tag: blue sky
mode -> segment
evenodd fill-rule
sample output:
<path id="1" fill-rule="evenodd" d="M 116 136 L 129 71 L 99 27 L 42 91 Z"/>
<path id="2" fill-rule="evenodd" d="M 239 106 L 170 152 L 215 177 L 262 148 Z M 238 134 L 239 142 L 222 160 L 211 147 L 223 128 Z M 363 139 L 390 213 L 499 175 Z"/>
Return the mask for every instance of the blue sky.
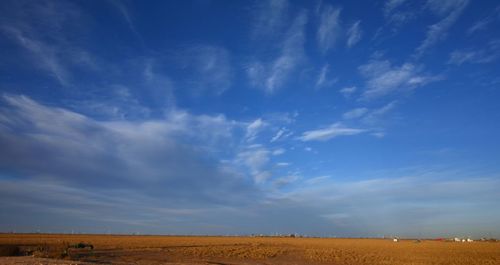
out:
<path id="1" fill-rule="evenodd" d="M 497 203 L 500 199 L 500 76 L 500 5 L 495 1 L 441 0 L 416 1 L 402 0 L 372 1 L 153 1 L 111 1 L 1 1 L 0 6 L 0 230 L 5 231 L 188 234 L 296 233 L 326 236 L 499 236 L 500 214 Z"/>

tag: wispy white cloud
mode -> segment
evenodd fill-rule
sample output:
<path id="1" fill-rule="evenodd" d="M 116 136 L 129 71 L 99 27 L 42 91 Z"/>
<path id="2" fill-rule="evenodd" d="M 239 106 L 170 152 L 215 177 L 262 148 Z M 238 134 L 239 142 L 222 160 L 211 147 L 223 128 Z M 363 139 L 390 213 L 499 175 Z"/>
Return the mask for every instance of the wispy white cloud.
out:
<path id="1" fill-rule="evenodd" d="M 296 111 L 282 112 L 275 112 L 264 114 L 265 120 L 266 120 L 272 123 L 279 124 L 291 124 L 296 122 L 296 118 L 299 116 L 299 112 L 295 110 Z"/>
<path id="2" fill-rule="evenodd" d="M 120 84 L 114 84 L 106 87 L 110 94 L 106 99 L 98 100 L 93 99 L 79 100 L 67 100 L 66 106 L 67 105 L 80 113 L 90 115 L 90 116 L 112 120 L 144 119 L 150 117 L 152 111 L 149 107 L 145 106 L 135 97 L 131 94 L 131 90 L 130 88 Z"/>
<path id="3" fill-rule="evenodd" d="M 316 83 L 316 87 L 319 87 L 323 85 L 326 80 L 326 75 L 328 71 L 329 65 L 327 64 L 328 65 L 324 65 L 321 70 L 317 80 Z"/>
<path id="4" fill-rule="evenodd" d="M 358 118 L 362 116 L 368 112 L 368 109 L 366 108 L 356 108 L 346 112 L 342 115 L 343 119 L 354 119 Z"/>
<path id="5" fill-rule="evenodd" d="M 426 8 L 427 8 L 439 16 L 447 16 L 458 9 L 462 9 L 467 5 L 469 0 L 427 0 L 426 4 Z"/>
<path id="6" fill-rule="evenodd" d="M 288 138 L 293 135 L 293 132 L 290 130 L 284 127 L 283 127 L 279 129 L 278 129 L 273 137 L 271 138 L 270 142 L 272 143 L 274 142 L 286 140 Z"/>
<path id="7" fill-rule="evenodd" d="M 488 63 L 493 61 L 499 57 L 499 54 L 491 54 L 487 53 L 483 50 L 477 51 L 464 51 L 456 50 L 451 53 L 450 56 L 448 63 L 453 64 L 460 65 L 464 63 Z"/>
<path id="8" fill-rule="evenodd" d="M 271 139 L 270 142 L 274 142 L 280 139 L 282 135 L 283 136 L 285 132 L 285 130 L 283 128 L 281 129 L 279 129 L 276 133 Z"/>
<path id="9" fill-rule="evenodd" d="M 495 8 L 491 14 L 484 17 L 475 22 L 472 26 L 468 28 L 467 33 L 467 35 L 471 35 L 477 32 L 485 30 L 489 26 L 496 21 L 500 19 L 500 5 Z"/>
<path id="10" fill-rule="evenodd" d="M 384 9 L 384 13 L 387 14 L 392 12 L 392 11 L 406 2 L 408 1 L 406 0 L 388 0 L 385 2 Z"/>
<path id="11" fill-rule="evenodd" d="M 231 64 L 230 54 L 224 47 L 209 45 L 197 45 L 188 48 L 180 54 L 179 61 L 180 65 L 187 73 L 188 79 L 184 81 L 185 85 L 192 88 L 194 93 L 198 94 L 202 92 L 209 91 L 218 94 L 222 94 L 225 90 L 229 89 L 232 83 L 233 70 Z"/>
<path id="12" fill-rule="evenodd" d="M 110 71 L 105 73 L 100 71 L 95 75 L 102 78 L 106 82 L 97 82 L 102 79 L 94 80 L 84 80 L 76 86 L 78 91 L 78 96 L 75 98 L 74 96 L 64 99 L 64 105 L 74 111 L 94 118 L 106 120 L 129 120 L 148 119 L 152 117 L 164 116 L 168 112 L 177 108 L 177 100 L 174 92 L 175 88 L 174 83 L 169 76 L 165 75 L 165 71 L 161 71 L 163 66 L 160 58 L 144 57 L 133 57 L 121 62 L 119 66 L 114 63 L 109 63 L 104 62 L 104 66 L 109 66 Z"/>
<path id="13" fill-rule="evenodd" d="M 271 173 L 266 169 L 267 166 L 270 161 L 271 152 L 265 148 L 261 146 L 251 146 L 246 148 L 237 155 L 237 162 L 242 164 L 250 169 L 251 175 L 253 176 L 255 183 L 262 183 L 266 181 L 271 177 Z"/>
<path id="14" fill-rule="evenodd" d="M 266 124 L 260 117 L 249 124 L 246 129 L 246 135 L 245 137 L 247 141 L 253 141 L 266 125 Z"/>
<path id="15" fill-rule="evenodd" d="M 320 129 L 308 131 L 304 132 L 299 138 L 300 140 L 305 141 L 324 141 L 329 140 L 336 137 L 343 136 L 348 136 L 360 134 L 367 131 L 364 129 L 352 128 L 344 126 L 340 123 L 335 123 L 327 127 Z"/>
<path id="16" fill-rule="evenodd" d="M 275 149 L 272 153 L 274 156 L 278 156 L 283 154 L 287 151 L 283 148 L 277 148 L 279 149 Z"/>
<path id="17" fill-rule="evenodd" d="M 36 66 L 46 72 L 62 86 L 71 86 L 73 77 L 71 68 L 75 66 L 79 67 L 84 70 L 95 70 L 99 68 L 96 58 L 88 51 L 78 45 L 70 38 L 68 33 L 82 30 L 82 25 L 86 25 L 86 17 L 82 15 L 79 7 L 69 2 L 45 2 L 41 1 L 33 3 L 27 4 L 23 1 L 12 1 L 7 4 L 9 12 L 3 12 L 1 22 L 0 31 L 10 39 L 24 49 L 32 60 L 31 64 Z"/>
<path id="18" fill-rule="evenodd" d="M 274 62 L 271 68 L 271 73 L 266 80 L 265 86 L 268 93 L 272 93 L 284 83 L 288 76 L 298 63 L 302 55 L 304 39 L 304 27 L 307 22 L 307 16 L 305 12 L 301 12 L 295 19 L 287 35 L 281 56 Z"/>
<path id="19" fill-rule="evenodd" d="M 484 30 L 497 20 L 500 19 L 500 5 L 493 10 L 492 14 L 488 15 L 487 16 L 480 19 L 469 28 L 467 30 L 467 35 L 470 35 L 476 33 L 476 32 Z"/>
<path id="20" fill-rule="evenodd" d="M 321 69 L 317 78 L 315 86 L 316 88 L 327 87 L 333 85 L 337 80 L 338 79 L 329 77 L 329 72 L 330 66 L 329 64 L 325 64 Z"/>
<path id="21" fill-rule="evenodd" d="M 309 178 L 306 180 L 305 181 L 306 184 L 311 185 L 315 185 L 319 183 L 321 183 L 331 178 L 331 176 L 325 175 L 323 176 L 321 176 Z"/>
<path id="22" fill-rule="evenodd" d="M 404 24 L 416 18 L 417 12 L 413 6 L 408 5 L 409 1 L 407 0 L 387 0 L 384 5 L 383 12 L 388 24 L 394 26 L 394 30 L 400 27 Z"/>
<path id="23" fill-rule="evenodd" d="M 279 55 L 277 58 L 268 63 L 264 63 L 259 61 L 249 64 L 246 71 L 252 85 L 254 86 L 263 88 L 267 94 L 273 94 L 283 86 L 288 80 L 291 74 L 296 68 L 296 67 L 304 57 L 303 47 L 304 43 L 304 28 L 307 22 L 307 15 L 305 11 L 301 11 L 296 17 L 285 35 Z"/>
<path id="24" fill-rule="evenodd" d="M 154 102 L 157 107 L 174 109 L 176 108 L 177 100 L 174 92 L 174 88 L 173 81 L 167 76 L 163 73 L 161 73 L 158 69 L 156 60 L 153 58 L 146 58 L 145 60 L 133 65 L 137 65 L 140 67 L 138 71 L 142 73 L 144 81 L 143 84 L 145 84 L 147 89 L 145 89 L 150 95 L 150 105 Z"/>
<path id="25" fill-rule="evenodd" d="M 362 97 L 364 99 L 371 99 L 376 98 L 390 94 L 396 91 L 407 91 L 434 81 L 440 80 L 441 76 L 434 76 L 423 74 L 421 68 L 411 63 L 405 63 L 400 66 L 392 66 L 390 62 L 386 60 L 373 60 L 368 63 L 359 67 L 359 71 L 366 79 L 366 84 L 368 89 L 363 92 Z"/>
<path id="26" fill-rule="evenodd" d="M 468 0 L 448 0 L 444 1 L 434 0 L 429 0 L 427 3 L 427 7 L 433 12 L 439 16 L 444 16 L 444 18 L 438 22 L 430 26 L 429 27 L 424 40 L 416 50 L 415 56 L 418 57 L 422 56 L 428 49 L 440 41 L 446 38 L 448 30 L 456 21 L 461 15 L 468 3 Z"/>
<path id="27" fill-rule="evenodd" d="M 287 12 L 289 4 L 287 0 L 269 0 L 267 1 L 259 1 L 258 5 L 255 9 L 254 20 L 252 24 L 252 34 L 253 38 L 269 38 L 278 35 L 285 25 L 286 27 Z"/>
<path id="28" fill-rule="evenodd" d="M 261 81 L 265 78 L 266 72 L 266 67 L 262 62 L 256 61 L 258 62 L 253 62 L 248 64 L 246 68 L 246 73 L 252 87 L 263 87 L 263 81 Z"/>
<path id="29" fill-rule="evenodd" d="M 460 65 L 464 63 L 489 63 L 494 61 L 500 58 L 500 40 L 489 41 L 487 48 L 483 49 L 455 50 L 450 54 L 448 63 L 451 64 Z"/>
<path id="30" fill-rule="evenodd" d="M 3 27 L 3 31 L 9 35 L 19 44 L 33 55 L 35 59 L 35 65 L 39 65 L 38 66 L 53 76 L 61 85 L 66 86 L 70 84 L 69 79 L 70 73 L 66 66 L 63 62 L 61 58 L 57 48 L 46 44 L 38 40 L 26 35 L 26 34 L 15 28 L 9 27 Z"/>
<path id="31" fill-rule="evenodd" d="M 341 8 L 335 8 L 330 5 L 326 4 L 320 8 L 320 17 L 319 24 L 317 32 L 317 38 L 318 46 L 321 52 L 325 53 L 329 51 L 335 44 L 339 37 L 341 30 L 340 22 L 340 18 Z"/>
<path id="32" fill-rule="evenodd" d="M 344 97 L 348 98 L 354 93 L 357 91 L 357 87 L 353 86 L 349 86 L 351 87 L 345 87 L 341 89 L 340 88 L 340 92 Z"/>
<path id="33" fill-rule="evenodd" d="M 398 102 L 399 101 L 392 101 L 379 108 L 376 108 L 366 112 L 361 121 L 366 124 L 373 125 L 380 122 L 384 117 L 385 116 L 397 106 Z M 377 134 L 374 136 L 378 136 Z"/>
<path id="34" fill-rule="evenodd" d="M 359 42 L 361 40 L 363 33 L 360 27 L 360 25 L 361 21 L 359 20 L 357 21 L 351 25 L 347 31 L 347 42 L 346 44 L 349 48 L 353 46 Z"/>
<path id="35" fill-rule="evenodd" d="M 382 138 L 385 137 L 386 133 L 381 131 L 377 131 L 379 132 L 375 132 L 371 133 L 371 135 L 378 138 Z"/>
<path id="36" fill-rule="evenodd" d="M 378 108 L 367 108 L 365 107 L 355 108 L 344 113 L 341 117 L 345 120 L 351 120 L 351 122 L 358 122 L 364 126 L 372 127 L 370 134 L 376 137 L 383 137 L 385 134 L 383 127 L 383 124 L 387 122 L 387 117 L 390 112 L 395 109 L 399 101 L 392 101 Z"/>
<path id="37" fill-rule="evenodd" d="M 299 176 L 295 175 L 291 175 L 287 176 L 278 178 L 273 181 L 273 185 L 279 188 L 280 187 L 281 187 L 292 184 L 292 183 L 297 182 L 300 178 Z"/>
<path id="38" fill-rule="evenodd" d="M 450 54 L 448 63 L 453 64 L 460 65 L 464 63 L 465 62 L 470 62 L 477 61 L 478 58 L 482 58 L 485 54 L 482 54 L 477 51 L 463 51 L 455 50 Z"/>
<path id="39" fill-rule="evenodd" d="M 283 54 L 272 64 L 271 69 L 270 75 L 265 79 L 265 89 L 266 93 L 271 94 L 275 93 L 286 81 L 291 71 L 295 68 L 296 62 L 294 57 L 289 54 Z"/>
<path id="40" fill-rule="evenodd" d="M 143 43 L 143 39 L 141 35 L 136 28 L 135 24 L 134 24 L 132 16 L 130 14 L 128 9 L 124 3 L 120 0 L 109 0 L 109 1 L 120 13 L 123 17 L 132 33 L 135 34 L 138 39 Z"/>

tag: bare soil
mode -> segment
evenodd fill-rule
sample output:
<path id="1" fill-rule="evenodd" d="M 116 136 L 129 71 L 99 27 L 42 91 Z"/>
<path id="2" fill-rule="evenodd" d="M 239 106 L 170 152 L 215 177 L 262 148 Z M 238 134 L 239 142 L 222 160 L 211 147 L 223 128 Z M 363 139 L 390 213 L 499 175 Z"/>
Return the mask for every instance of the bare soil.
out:
<path id="1" fill-rule="evenodd" d="M 485 265 L 500 265 L 500 242 L 483 242 L 461 243 L 427 240 L 418 241 L 412 240 L 402 240 L 398 242 L 380 239 L 337 239 L 303 238 L 251 237 L 134 236 L 104 235 L 6 234 L 0 234 L 0 260 L 0 264 L 178 264 L 191 265 L 200 264 L 223 265 L 236 264 L 240 265 L 275 264 L 279 265 L 306 264 L 320 265 L 324 264 L 347 265 L 425 265 L 429 264 L 450 265 L 480 264 Z M 67 248 L 84 242 L 94 248 Z"/>

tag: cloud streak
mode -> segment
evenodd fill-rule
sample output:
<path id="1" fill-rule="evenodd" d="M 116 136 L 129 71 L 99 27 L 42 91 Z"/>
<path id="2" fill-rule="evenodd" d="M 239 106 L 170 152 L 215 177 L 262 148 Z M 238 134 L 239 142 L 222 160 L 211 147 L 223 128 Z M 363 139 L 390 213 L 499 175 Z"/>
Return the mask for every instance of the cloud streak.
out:
<path id="1" fill-rule="evenodd" d="M 75 30 L 81 30 L 80 25 L 85 24 L 85 20 L 78 7 L 68 2 L 40 2 L 27 4 L 23 1 L 16 2 L 5 2 L 3 8 L 12 12 L 4 12 L 0 29 L 3 34 L 26 51 L 28 55 L 32 58 L 33 64 L 48 74 L 62 86 L 66 87 L 72 85 L 72 71 L 76 66 L 81 70 L 96 70 L 98 67 L 91 53 L 72 42 L 70 37 L 66 33 Z"/>
<path id="2" fill-rule="evenodd" d="M 254 16 L 254 20 L 252 26 L 252 38 L 271 38 L 275 35 L 277 35 L 286 24 L 287 12 L 289 4 L 287 0 L 270 0 L 268 1 L 261 1 L 257 7 Z"/>
<path id="3" fill-rule="evenodd" d="M 246 71 L 251 83 L 253 86 L 263 88 L 267 94 L 273 94 L 279 90 L 283 86 L 287 83 L 290 76 L 296 69 L 297 65 L 303 60 L 304 56 L 303 46 L 304 44 L 304 28 L 307 22 L 307 15 L 305 11 L 301 11 L 295 18 L 287 32 L 280 51 L 278 57 L 270 62 L 266 63 L 258 61 L 249 64 Z"/>
<path id="4" fill-rule="evenodd" d="M 143 43 L 143 38 L 139 32 L 136 28 L 135 24 L 134 24 L 132 16 L 130 14 L 128 9 L 122 1 L 118 0 L 109 0 L 110 2 L 118 11 L 123 17 L 127 24 L 131 32 Z"/>
<path id="5" fill-rule="evenodd" d="M 362 116 L 366 113 L 367 113 L 368 109 L 366 108 L 357 108 L 346 112 L 342 115 L 343 119 L 353 119 L 358 118 Z"/>
<path id="6" fill-rule="evenodd" d="M 219 95 L 231 87 L 233 78 L 233 72 L 230 53 L 225 48 L 211 45 L 194 45 L 181 52 L 178 58 L 181 69 L 184 70 L 185 76 L 181 82 L 186 86 L 191 88 L 194 94 L 200 94 L 203 92 L 211 92 Z"/>
<path id="7" fill-rule="evenodd" d="M 346 127 L 340 123 L 335 123 L 327 127 L 321 129 L 306 131 L 298 138 L 302 141 L 325 141 L 341 136 L 350 136 L 360 134 L 367 131 L 363 129 L 352 128 Z"/>
<path id="8" fill-rule="evenodd" d="M 486 63 L 490 63 L 496 60 L 500 57 L 500 40 L 493 40 L 495 41 L 490 41 L 485 49 L 477 49 L 471 50 L 473 49 L 463 50 L 455 50 L 450 54 L 448 63 L 450 64 L 461 65 L 465 63 L 475 63 L 479 64 Z"/>
<path id="9" fill-rule="evenodd" d="M 333 48 L 339 37 L 341 29 L 340 22 L 340 18 L 341 8 L 335 8 L 330 5 L 326 5 L 321 8 L 320 14 L 319 25 L 317 31 L 317 38 L 318 46 L 321 52 L 324 53 L 328 52 L 329 50 Z"/>
<path id="10" fill-rule="evenodd" d="M 348 98 L 354 93 L 357 91 L 357 87 L 353 86 L 348 86 L 350 87 L 345 87 L 339 90 L 341 91 L 339 91 L 344 97 Z"/>
<path id="11" fill-rule="evenodd" d="M 63 64 L 60 59 L 57 50 L 37 40 L 27 36 L 22 32 L 16 28 L 4 27 L 4 32 L 11 36 L 16 42 L 27 50 L 36 58 L 37 64 L 39 67 L 47 72 L 58 81 L 61 85 L 65 86 L 69 85 L 69 72 Z"/>
<path id="12" fill-rule="evenodd" d="M 484 30 L 490 26 L 491 24 L 500 19 L 500 5 L 495 8 L 495 9 L 492 14 L 486 16 L 480 19 L 470 27 L 469 27 L 467 31 L 467 35 L 471 35 Z"/>
<path id="13" fill-rule="evenodd" d="M 315 88 L 318 89 L 322 87 L 327 87 L 331 86 L 338 81 L 337 80 L 336 78 L 330 78 L 329 75 L 330 70 L 330 66 L 329 64 L 325 64 L 321 69 L 318 76 L 315 84 Z"/>
<path id="14" fill-rule="evenodd" d="M 468 3 L 468 0 L 449 0 L 445 1 L 429 0 L 427 3 L 428 8 L 436 14 L 441 16 L 445 16 L 442 20 L 430 26 L 429 27 L 424 40 L 416 50 L 415 57 L 420 57 L 431 47 L 440 41 L 446 38 L 448 30 L 456 21 L 461 15 L 463 11 L 466 7 Z"/>
<path id="15" fill-rule="evenodd" d="M 422 69 L 419 67 L 411 63 L 405 63 L 400 66 L 394 66 L 387 60 L 373 60 L 361 66 L 358 69 L 363 77 L 365 77 L 366 81 L 367 90 L 364 91 L 362 95 L 362 99 L 372 99 L 377 98 L 391 94 L 397 91 L 408 91 L 413 89 L 441 79 L 439 76 L 434 76 L 422 73 Z"/>
<path id="16" fill-rule="evenodd" d="M 404 24 L 416 18 L 417 14 L 415 8 L 411 5 L 411 1 L 405 0 L 387 0 L 384 5 L 383 9 L 384 17 L 386 18 L 387 24 L 393 25 L 393 30 L 396 30 Z"/>
<path id="17" fill-rule="evenodd" d="M 360 25 L 361 21 L 359 20 L 357 21 L 351 25 L 347 31 L 347 41 L 346 45 L 350 48 L 356 44 L 361 40 L 362 36 L 362 31 Z"/>

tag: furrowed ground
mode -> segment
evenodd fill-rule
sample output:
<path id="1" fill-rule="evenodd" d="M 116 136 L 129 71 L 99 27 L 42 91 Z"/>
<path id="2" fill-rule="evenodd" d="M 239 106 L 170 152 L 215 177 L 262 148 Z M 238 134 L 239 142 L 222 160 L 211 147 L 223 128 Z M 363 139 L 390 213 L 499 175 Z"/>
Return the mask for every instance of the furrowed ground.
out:
<path id="1" fill-rule="evenodd" d="M 449 265 L 481 264 L 488 265 L 500 265 L 500 242 L 483 242 L 461 243 L 426 240 L 421 241 L 405 240 L 398 242 L 380 239 L 337 239 L 258 237 L 211 237 L 167 236 L 129 236 L 107 235 L 66 235 L 44 234 L 0 234 L 0 264 L 76 264 L 91 264 L 96 263 L 111 264 L 312 264 L 365 265 L 392 264 L 401 265 L 405 264 L 420 265 L 432 264 Z M 68 248 L 79 243 L 85 243 L 94 247 Z"/>

